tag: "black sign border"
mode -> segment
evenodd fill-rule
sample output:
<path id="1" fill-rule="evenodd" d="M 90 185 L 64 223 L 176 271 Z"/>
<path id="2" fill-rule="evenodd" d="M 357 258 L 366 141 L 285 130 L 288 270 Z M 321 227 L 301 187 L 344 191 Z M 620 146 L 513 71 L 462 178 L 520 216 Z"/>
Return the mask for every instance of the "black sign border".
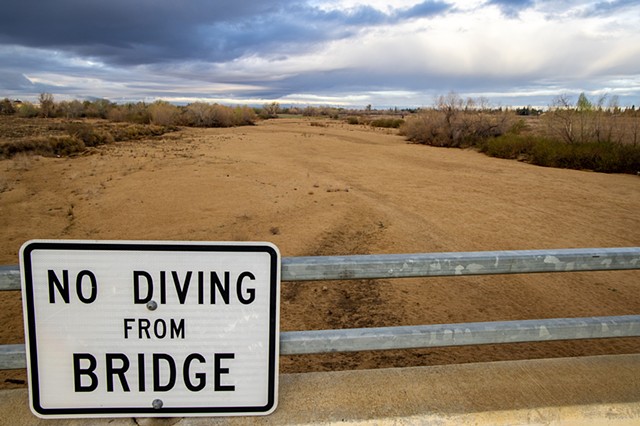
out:
<path id="1" fill-rule="evenodd" d="M 42 416 L 54 416 L 58 417 L 71 416 L 77 417 L 86 416 L 98 417 L 119 416 L 125 415 L 163 417 L 180 415 L 233 414 L 255 414 L 267 413 L 277 406 L 276 393 L 276 376 L 278 357 L 276 351 L 278 323 L 279 270 L 280 258 L 278 251 L 271 246 L 257 243 L 241 244 L 198 243 L 190 244 L 169 242 L 165 243 L 159 242 L 73 242 L 51 241 L 32 241 L 24 245 L 22 252 L 24 293 L 26 309 L 25 317 L 28 327 L 28 348 L 30 356 L 29 374 L 32 406 L 35 411 Z M 32 268 L 31 253 L 36 250 L 85 251 L 131 251 L 164 252 L 169 251 L 192 252 L 264 252 L 270 255 L 270 294 L 269 327 L 268 394 L 267 404 L 263 406 L 217 407 L 171 407 L 156 409 L 152 407 L 125 408 L 45 408 L 41 406 L 40 395 L 35 318 L 34 290 Z"/>

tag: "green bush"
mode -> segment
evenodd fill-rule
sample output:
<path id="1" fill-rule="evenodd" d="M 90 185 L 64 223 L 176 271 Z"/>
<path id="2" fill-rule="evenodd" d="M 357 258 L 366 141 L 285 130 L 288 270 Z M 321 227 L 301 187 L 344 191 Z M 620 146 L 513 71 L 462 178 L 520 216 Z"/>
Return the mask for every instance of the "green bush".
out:
<path id="1" fill-rule="evenodd" d="M 238 106 L 233 109 L 233 121 L 234 125 L 238 126 L 249 125 L 254 125 L 257 118 L 255 111 L 251 108 L 247 106 Z"/>
<path id="2" fill-rule="evenodd" d="M 486 140 L 479 146 L 480 151 L 494 157 L 523 160 L 535 165 L 583 170 L 592 170 L 597 172 L 614 173 L 629 173 L 634 174 L 640 172 L 640 145 L 624 144 L 609 142 L 600 142 L 578 143 L 569 144 L 558 140 L 528 135 L 518 135 L 508 134 L 497 138 Z"/>
<path id="3" fill-rule="evenodd" d="M 39 113 L 39 108 L 37 107 L 33 104 L 29 102 L 23 102 L 18 109 L 18 114 L 20 117 L 27 118 L 31 118 L 38 117 Z"/>
<path id="4" fill-rule="evenodd" d="M 48 140 L 50 146 L 53 154 L 63 156 L 72 154 L 84 151 L 85 147 L 84 143 L 80 140 L 73 137 L 60 136 L 58 137 L 49 137 Z"/>
<path id="5" fill-rule="evenodd" d="M 487 138 L 477 145 L 480 151 L 490 156 L 494 157 L 512 159 L 520 159 L 526 156 L 530 155 L 533 145 L 535 145 L 537 138 L 530 136 L 525 137 L 510 133 L 496 138 Z"/>

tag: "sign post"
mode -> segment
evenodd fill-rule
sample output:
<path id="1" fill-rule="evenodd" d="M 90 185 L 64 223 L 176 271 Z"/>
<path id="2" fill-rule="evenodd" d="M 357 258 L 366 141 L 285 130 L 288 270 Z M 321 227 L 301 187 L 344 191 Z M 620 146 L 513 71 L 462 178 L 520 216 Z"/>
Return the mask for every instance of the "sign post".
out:
<path id="1" fill-rule="evenodd" d="M 254 415 L 269 414 L 276 408 L 278 381 L 280 257 L 277 247 L 268 243 L 210 243 L 190 242 L 42 241 L 25 242 L 20 253 L 31 410 L 39 417 L 148 417 Z"/>

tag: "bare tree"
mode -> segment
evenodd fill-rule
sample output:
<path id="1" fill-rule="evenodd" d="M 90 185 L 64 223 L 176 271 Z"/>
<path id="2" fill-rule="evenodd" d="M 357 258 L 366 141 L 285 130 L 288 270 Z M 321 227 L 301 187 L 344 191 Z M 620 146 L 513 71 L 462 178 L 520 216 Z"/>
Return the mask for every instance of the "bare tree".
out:
<path id="1" fill-rule="evenodd" d="M 481 96 L 480 98 L 479 96 L 477 103 L 479 107 L 482 111 L 486 111 L 490 109 L 491 108 L 491 104 L 488 98 L 483 96 Z"/>
<path id="2" fill-rule="evenodd" d="M 265 104 L 263 105 L 262 112 L 261 116 L 264 118 L 275 118 L 277 117 L 279 112 L 280 112 L 280 104 L 277 102 L 270 102 L 272 103 Z"/>
<path id="3" fill-rule="evenodd" d="M 574 123 L 576 116 L 576 111 L 573 107 L 569 97 L 567 94 L 561 94 L 554 99 L 547 115 L 548 119 L 548 124 L 552 132 L 555 133 L 565 141 L 570 144 L 576 142 L 576 137 L 574 131 Z"/>
<path id="4" fill-rule="evenodd" d="M 53 115 L 55 107 L 55 104 L 53 95 L 49 93 L 42 93 L 39 95 L 40 113 L 42 117 L 47 118 Z"/>

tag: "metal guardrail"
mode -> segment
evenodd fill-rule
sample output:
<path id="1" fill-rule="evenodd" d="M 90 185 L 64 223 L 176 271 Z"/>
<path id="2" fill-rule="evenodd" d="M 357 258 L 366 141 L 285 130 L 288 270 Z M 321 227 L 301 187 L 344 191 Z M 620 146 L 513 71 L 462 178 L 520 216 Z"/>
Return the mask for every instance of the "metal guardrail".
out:
<path id="1" fill-rule="evenodd" d="M 540 250 L 499 251 L 377 255 L 303 257 L 283 258 L 282 263 L 282 281 L 363 279 L 449 276 L 535 273 L 640 269 L 640 246 L 628 248 L 603 248 Z"/>
<path id="2" fill-rule="evenodd" d="M 604 248 L 443 253 L 341 256 L 282 258 L 281 276 L 283 281 L 334 280 L 474 275 L 626 270 L 640 269 L 640 247 Z M 640 315 L 491 322 L 353 329 L 282 332 L 280 353 L 284 355 L 371 350 L 399 349 L 487 344 L 640 336 Z M 25 345 L 0 345 L 0 369 L 24 368 L 26 364 Z M 20 290 L 20 274 L 18 266 L 2 266 L 0 270 L 0 290 Z"/>
<path id="3" fill-rule="evenodd" d="M 0 266 L 0 290 L 21 290 L 20 277 L 20 273 L 18 265 L 12 265 L 10 266 Z"/>
<path id="4" fill-rule="evenodd" d="M 583 339 L 640 336 L 640 315 L 624 316 L 572 318 L 448 324 L 331 330 L 282 332 L 280 353 L 288 355 L 371 350 L 402 349 L 491 344 Z"/>

